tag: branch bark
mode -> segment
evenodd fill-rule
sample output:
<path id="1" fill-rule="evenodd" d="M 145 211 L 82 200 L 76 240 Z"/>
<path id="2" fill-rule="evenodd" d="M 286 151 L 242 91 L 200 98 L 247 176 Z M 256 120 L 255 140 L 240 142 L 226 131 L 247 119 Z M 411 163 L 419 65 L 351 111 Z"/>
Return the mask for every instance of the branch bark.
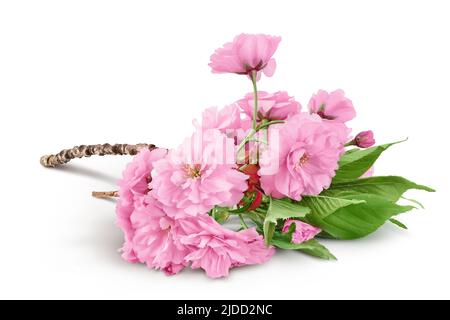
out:
<path id="1" fill-rule="evenodd" d="M 56 154 L 52 155 L 46 155 L 41 157 L 40 162 L 44 167 L 56 167 L 67 163 L 73 159 L 78 158 L 89 157 L 95 155 L 99 156 L 112 155 L 136 155 L 140 150 L 144 148 L 148 148 L 152 150 L 156 148 L 156 146 L 152 144 L 113 144 L 113 145 L 106 143 L 107 144 L 88 145 L 84 145 L 76 146 L 70 149 L 65 149 Z"/>
<path id="2" fill-rule="evenodd" d="M 100 198 L 110 198 L 119 197 L 119 191 L 93 191 L 92 194 L 93 197 Z"/>

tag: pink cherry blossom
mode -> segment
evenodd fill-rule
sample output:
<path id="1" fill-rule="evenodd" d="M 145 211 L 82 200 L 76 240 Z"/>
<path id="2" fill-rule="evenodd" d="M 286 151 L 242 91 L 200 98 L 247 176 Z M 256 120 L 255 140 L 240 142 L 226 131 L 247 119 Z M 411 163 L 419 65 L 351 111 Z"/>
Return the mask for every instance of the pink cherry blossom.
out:
<path id="1" fill-rule="evenodd" d="M 273 247 L 266 247 L 264 243 L 263 237 L 258 234 L 254 228 L 244 230 L 239 232 L 235 232 L 224 228 L 208 215 L 204 214 L 196 217 L 189 217 L 177 220 L 178 223 L 186 236 L 180 236 L 180 242 L 190 248 L 191 252 L 185 257 L 186 261 L 192 262 L 192 269 L 201 268 L 206 272 L 209 277 L 215 278 L 227 276 L 230 268 L 246 265 L 257 264 L 263 263 L 269 260 L 275 251 Z"/>
<path id="2" fill-rule="evenodd" d="M 179 229 L 175 220 L 171 218 L 162 210 L 160 206 L 150 193 L 144 200 L 144 203 L 136 208 L 131 215 L 131 221 L 134 233 L 131 243 L 134 251 L 139 262 L 144 263 L 150 268 L 163 270 L 168 275 L 172 275 L 177 273 L 187 266 L 188 262 L 184 259 L 189 252 L 188 248 L 179 242 Z"/>
<path id="3" fill-rule="evenodd" d="M 257 93 L 258 101 L 258 114 L 263 118 L 269 120 L 284 120 L 299 113 L 301 109 L 301 105 L 284 91 L 280 91 L 270 94 L 262 91 Z M 248 93 L 245 98 L 236 102 L 246 114 L 251 118 L 253 117 L 254 101 L 254 93 Z"/>
<path id="4" fill-rule="evenodd" d="M 262 71 L 268 77 L 272 76 L 276 67 L 276 62 L 272 57 L 277 48 L 281 38 L 262 34 L 255 35 L 249 34 L 240 34 L 234 38 L 233 42 L 227 43 L 221 48 L 217 49 L 211 57 L 211 61 L 209 65 L 214 73 L 231 73 L 242 74 L 251 76 L 253 71 L 257 72 L 258 80 Z"/>
<path id="5" fill-rule="evenodd" d="M 202 121 L 201 126 L 204 130 L 207 129 L 218 129 L 224 133 L 228 129 L 237 129 L 241 128 L 241 113 L 238 106 L 236 104 L 232 104 L 220 109 L 216 107 L 207 108 L 202 115 Z"/>
<path id="6" fill-rule="evenodd" d="M 303 195 L 317 195 L 324 189 L 328 188 L 338 166 L 338 161 L 343 151 L 343 145 L 339 132 L 322 120 L 319 116 L 303 113 L 289 119 L 282 125 L 272 126 L 278 130 L 278 141 L 270 141 L 268 149 L 262 153 L 260 164 L 261 185 L 266 194 L 277 198 L 288 197 L 299 201 Z M 273 163 L 278 163 L 277 167 L 273 168 Z"/>
<path id="7" fill-rule="evenodd" d="M 153 163 L 157 160 L 162 159 L 168 152 L 164 149 L 155 149 L 151 151 L 148 149 L 143 149 L 135 156 L 133 160 L 126 168 L 123 174 L 123 178 L 119 182 L 119 198 L 116 209 L 117 215 L 117 225 L 123 230 L 125 237 L 125 243 L 122 249 L 123 255 L 124 258 L 129 261 L 136 261 L 135 254 L 130 244 L 135 232 L 131 226 L 130 217 L 135 208 L 141 204 L 148 191 L 148 185 L 151 179 L 150 174 L 153 167 Z"/>
<path id="8" fill-rule="evenodd" d="M 368 148 L 374 145 L 375 143 L 374 137 L 373 136 L 373 132 L 369 130 L 370 131 L 364 131 L 357 134 L 354 140 L 355 145 L 361 148 Z"/>
<path id="9" fill-rule="evenodd" d="M 324 119 L 343 123 L 353 119 L 356 115 L 356 113 L 351 100 L 345 97 L 343 90 L 337 90 L 330 93 L 323 90 L 319 90 L 316 94 L 312 96 L 309 102 L 308 106 L 311 113 L 315 113 Z"/>
<path id="10" fill-rule="evenodd" d="M 287 219 L 289 220 L 286 220 L 282 230 L 283 233 L 287 233 L 292 223 L 294 223 L 296 227 L 294 232 L 292 236 L 291 242 L 295 244 L 299 244 L 306 241 L 313 239 L 315 236 L 321 232 L 321 229 L 317 228 L 313 226 L 298 220 L 291 219 Z"/>
<path id="11" fill-rule="evenodd" d="M 228 275 L 229 268 L 247 265 L 265 263 L 274 253 L 274 248 L 265 246 L 263 238 L 256 232 L 254 228 L 236 232 L 223 227 L 207 214 L 201 213 L 195 216 L 187 216 L 177 219 L 171 218 L 162 208 L 159 202 L 154 199 L 152 190 L 133 211 L 130 217 L 131 226 L 133 230 L 133 236 L 129 244 L 135 254 L 136 262 L 144 263 L 150 268 L 163 271 L 168 275 L 172 275 L 191 265 L 192 269 L 203 268 L 209 276 L 214 278 Z"/>
<path id="12" fill-rule="evenodd" d="M 274 248 L 265 246 L 263 239 L 253 228 L 238 232 L 226 229 L 207 214 L 201 213 L 195 216 L 187 216 L 177 219 L 172 218 L 163 210 L 161 205 L 153 196 L 153 191 L 150 191 L 133 211 L 130 217 L 131 228 L 133 229 L 133 235 L 129 244 L 135 255 L 135 262 L 145 263 L 151 269 L 162 270 L 168 275 L 174 275 L 190 265 L 193 269 L 200 268 L 204 269 L 208 276 L 215 278 L 228 275 L 228 270 L 233 267 L 254 264 L 260 264 L 266 262 L 274 253 Z"/>
<path id="13" fill-rule="evenodd" d="M 223 108 L 211 107 L 207 109 L 203 112 L 201 124 L 198 124 L 198 120 L 194 120 L 194 125 L 198 130 L 202 130 L 204 131 L 212 129 L 217 129 L 226 134 L 230 138 L 236 138 L 236 144 L 240 143 L 244 139 L 252 125 L 252 120 L 247 115 L 243 114 L 237 104 L 232 104 Z"/>
<path id="14" fill-rule="evenodd" d="M 234 140 L 227 137 L 218 130 L 208 130 L 203 132 L 199 131 L 189 138 L 177 149 L 171 150 L 166 157 L 154 163 L 154 176 L 151 185 L 155 198 L 162 204 L 165 211 L 172 217 L 181 218 L 183 214 L 195 216 L 200 213 L 205 213 L 216 205 L 232 207 L 240 201 L 247 186 L 247 175 L 238 171 L 235 162 L 235 149 Z"/>

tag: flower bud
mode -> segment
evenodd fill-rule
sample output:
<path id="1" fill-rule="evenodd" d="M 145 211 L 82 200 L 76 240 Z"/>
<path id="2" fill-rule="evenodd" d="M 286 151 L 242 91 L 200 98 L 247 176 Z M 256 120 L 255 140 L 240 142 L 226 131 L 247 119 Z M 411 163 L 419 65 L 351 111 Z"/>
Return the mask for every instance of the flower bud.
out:
<path id="1" fill-rule="evenodd" d="M 373 137 L 373 133 L 370 129 L 369 131 L 365 131 L 358 133 L 354 139 L 354 144 L 359 147 L 362 148 L 368 148 L 374 145 L 375 143 L 375 141 Z"/>

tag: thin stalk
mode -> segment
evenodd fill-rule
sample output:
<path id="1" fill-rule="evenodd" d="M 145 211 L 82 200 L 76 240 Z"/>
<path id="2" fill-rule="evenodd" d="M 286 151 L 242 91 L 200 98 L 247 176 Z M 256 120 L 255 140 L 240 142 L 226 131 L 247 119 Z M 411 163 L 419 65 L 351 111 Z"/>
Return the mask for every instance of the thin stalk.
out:
<path id="1" fill-rule="evenodd" d="M 345 147 L 354 146 L 355 144 L 355 140 L 352 140 L 348 142 L 343 146 Z"/>
<path id="2" fill-rule="evenodd" d="M 242 141 L 238 147 L 238 153 L 248 142 L 252 141 L 251 139 L 253 138 L 258 131 L 266 128 L 270 126 L 270 125 L 284 123 L 284 121 L 282 120 L 274 120 L 262 124 L 258 126 L 257 126 L 256 130 L 252 130 L 246 138 Z"/>
<path id="3" fill-rule="evenodd" d="M 247 229 L 249 228 L 244 219 L 242 215 L 243 214 L 238 214 L 239 218 L 240 218 L 241 224 L 243 228 Z"/>
<path id="4" fill-rule="evenodd" d="M 257 121 L 258 105 L 258 101 L 257 82 L 257 71 L 253 71 L 252 74 L 252 81 L 253 87 L 254 101 L 253 120 L 253 130 L 256 131 L 257 127 Z"/>

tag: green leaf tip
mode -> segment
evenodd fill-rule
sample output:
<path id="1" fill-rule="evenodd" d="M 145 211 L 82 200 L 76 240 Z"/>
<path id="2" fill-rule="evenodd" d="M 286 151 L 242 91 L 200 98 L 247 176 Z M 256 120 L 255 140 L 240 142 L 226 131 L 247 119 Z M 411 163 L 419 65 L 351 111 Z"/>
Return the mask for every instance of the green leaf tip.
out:
<path id="1" fill-rule="evenodd" d="M 388 220 L 390 221 L 390 222 L 395 225 L 403 229 L 408 230 L 407 226 L 398 220 L 393 218 L 392 218 Z"/>
<path id="2" fill-rule="evenodd" d="M 407 198 L 403 196 L 400 198 L 403 199 L 407 201 L 411 202 L 417 205 L 422 209 L 426 209 L 425 208 L 422 203 L 421 203 L 418 201 L 414 199 Z M 432 192 L 434 192 L 433 190 Z"/>
<path id="3" fill-rule="evenodd" d="M 398 176 L 376 176 L 372 177 L 335 182 L 329 189 L 324 191 L 321 195 L 335 197 L 339 197 L 348 199 L 352 199 L 355 195 L 366 194 L 371 194 L 383 197 L 393 202 L 397 202 L 403 195 L 407 191 L 411 189 L 421 190 L 430 192 L 434 192 L 434 189 L 426 186 L 417 184 L 402 177 Z"/>

